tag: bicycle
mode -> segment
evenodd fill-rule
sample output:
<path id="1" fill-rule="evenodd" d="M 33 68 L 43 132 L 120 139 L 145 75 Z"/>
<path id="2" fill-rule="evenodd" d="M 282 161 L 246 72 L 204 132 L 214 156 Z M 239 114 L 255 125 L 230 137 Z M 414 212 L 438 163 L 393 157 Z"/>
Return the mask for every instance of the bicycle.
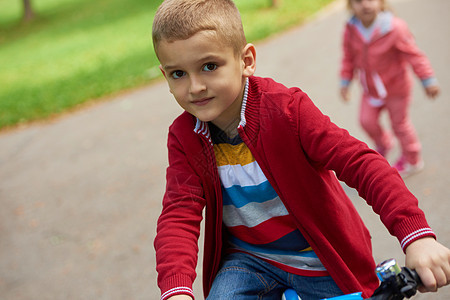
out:
<path id="1" fill-rule="evenodd" d="M 409 298 L 415 295 L 417 291 L 417 288 L 421 283 L 419 276 L 415 271 L 405 267 L 400 268 L 394 259 L 390 259 L 383 262 L 377 266 L 375 271 L 381 282 L 379 287 L 378 287 L 370 298 L 363 299 L 360 292 L 331 298 L 321 299 L 324 300 L 400 300 L 405 298 Z M 288 289 L 283 294 L 282 300 L 302 300 L 293 289 Z"/>

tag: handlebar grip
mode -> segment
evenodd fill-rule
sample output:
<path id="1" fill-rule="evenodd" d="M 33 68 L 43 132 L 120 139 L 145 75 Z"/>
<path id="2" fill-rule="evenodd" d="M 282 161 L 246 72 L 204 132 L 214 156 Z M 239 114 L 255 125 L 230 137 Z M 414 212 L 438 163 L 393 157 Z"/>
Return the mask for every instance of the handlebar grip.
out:
<path id="1" fill-rule="evenodd" d="M 412 279 L 418 284 L 416 285 L 421 285 L 422 283 L 422 282 L 419 275 L 418 274 L 415 270 L 410 269 L 406 267 L 404 267 L 402 271 L 408 272 L 411 278 Z"/>
<path id="2" fill-rule="evenodd" d="M 400 293 L 409 298 L 416 294 L 417 290 L 417 287 L 422 283 L 420 278 L 417 272 L 414 270 L 408 269 L 410 268 L 403 267 L 401 273 L 402 274 L 399 274 L 400 278 L 403 283 L 403 287 L 400 288 Z"/>

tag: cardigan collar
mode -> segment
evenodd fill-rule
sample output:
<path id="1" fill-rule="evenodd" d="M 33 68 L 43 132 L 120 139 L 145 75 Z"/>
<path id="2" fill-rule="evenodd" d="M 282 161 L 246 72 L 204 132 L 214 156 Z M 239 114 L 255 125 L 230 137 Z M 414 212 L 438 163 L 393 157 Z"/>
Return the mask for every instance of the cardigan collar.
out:
<path id="1" fill-rule="evenodd" d="M 393 16 L 392 12 L 388 11 L 383 11 L 378 14 L 378 15 L 376 19 L 372 25 L 373 27 L 373 31 L 371 36 L 370 39 L 374 39 L 376 37 L 382 36 L 388 33 L 392 30 L 393 26 L 392 25 L 393 20 Z M 356 28 L 363 26 L 360 20 L 353 15 L 348 22 L 348 23 Z"/>

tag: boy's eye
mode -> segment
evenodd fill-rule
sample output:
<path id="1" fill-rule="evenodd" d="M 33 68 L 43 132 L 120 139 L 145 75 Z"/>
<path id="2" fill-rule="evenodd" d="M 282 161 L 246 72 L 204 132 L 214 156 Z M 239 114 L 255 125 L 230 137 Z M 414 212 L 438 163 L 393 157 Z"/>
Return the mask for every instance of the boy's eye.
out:
<path id="1" fill-rule="evenodd" d="M 207 63 L 209 64 L 205 64 L 203 68 L 203 71 L 207 71 L 209 72 L 213 71 L 217 69 L 217 65 L 213 63 Z"/>
<path id="2" fill-rule="evenodd" d="M 178 70 L 176 72 L 175 70 L 172 74 L 172 77 L 175 79 L 177 79 L 182 77 L 186 74 L 184 73 L 186 72 Z"/>

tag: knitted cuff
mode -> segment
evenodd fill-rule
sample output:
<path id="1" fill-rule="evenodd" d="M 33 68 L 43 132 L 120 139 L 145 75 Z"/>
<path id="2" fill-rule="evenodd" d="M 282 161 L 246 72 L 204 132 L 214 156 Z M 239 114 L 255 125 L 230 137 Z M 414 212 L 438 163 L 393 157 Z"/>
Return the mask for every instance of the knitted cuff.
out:
<path id="1" fill-rule="evenodd" d="M 341 79 L 340 84 L 341 87 L 346 87 L 350 85 L 351 80 L 345 79 Z"/>
<path id="2" fill-rule="evenodd" d="M 171 276 L 158 283 L 161 290 L 162 295 L 161 296 L 161 300 L 164 300 L 176 295 L 183 294 L 190 295 L 194 300 L 194 296 L 192 288 L 192 279 L 189 275 L 183 274 L 178 274 Z"/>
<path id="3" fill-rule="evenodd" d="M 164 300 L 169 298 L 173 296 L 183 294 L 191 296 L 194 300 L 194 296 L 193 291 L 191 288 L 185 287 L 176 287 L 178 288 L 174 288 L 167 291 L 161 295 L 161 300 Z"/>
<path id="4" fill-rule="evenodd" d="M 422 79 L 421 81 L 423 86 L 426 87 L 434 85 L 437 85 L 438 83 L 437 79 L 434 77 L 429 77 L 431 78 Z"/>
<path id="5" fill-rule="evenodd" d="M 436 238 L 436 236 L 432 229 L 429 226 L 424 216 L 422 215 L 416 215 L 406 219 L 396 226 L 393 233 L 398 239 L 401 245 L 403 251 L 405 252 L 406 248 L 413 242 L 421 238 L 427 237 L 431 237 Z"/>

